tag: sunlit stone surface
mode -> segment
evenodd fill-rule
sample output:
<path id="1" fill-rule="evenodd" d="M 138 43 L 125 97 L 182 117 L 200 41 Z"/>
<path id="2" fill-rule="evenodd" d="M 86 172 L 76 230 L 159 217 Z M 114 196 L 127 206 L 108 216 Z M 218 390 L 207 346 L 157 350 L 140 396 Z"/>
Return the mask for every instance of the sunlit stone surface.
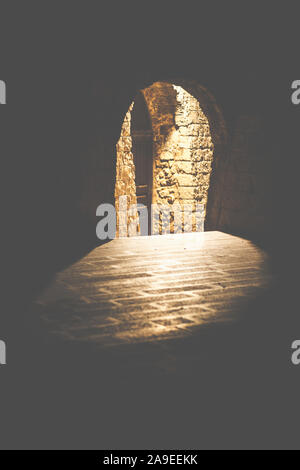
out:
<path id="1" fill-rule="evenodd" d="M 156 82 L 149 87 L 141 91 L 142 101 L 150 123 L 152 144 L 151 155 L 148 155 L 151 175 L 149 202 L 172 207 L 175 203 L 183 210 L 184 205 L 189 205 L 194 213 L 196 209 L 195 204 L 202 204 L 206 207 L 211 174 L 214 149 L 209 122 L 200 105 L 199 101 L 182 87 L 163 82 Z M 135 159 L 144 153 L 145 140 L 139 136 L 139 144 L 133 144 L 136 140 L 135 121 L 143 122 L 142 118 L 135 109 L 140 109 L 141 97 L 132 103 L 125 117 L 117 146 L 115 198 L 117 211 L 119 210 L 119 196 L 127 196 L 128 208 L 132 205 L 137 203 L 137 196 Z M 118 217 L 117 233 L 126 231 L 127 222 L 125 217 L 126 209 Z M 191 222 L 185 229 L 190 232 L 197 231 Z M 128 224 L 137 217 L 127 212 Z"/>
<path id="2" fill-rule="evenodd" d="M 55 280 L 43 293 L 35 303 L 35 313 L 43 319 L 46 330 L 66 340 L 90 342 L 104 347 L 144 342 L 163 341 L 192 335 L 205 326 L 234 321 L 243 307 L 267 288 L 271 281 L 266 254 L 249 241 L 219 232 L 198 233 L 117 239 L 97 248 L 81 260 L 57 275 Z"/>

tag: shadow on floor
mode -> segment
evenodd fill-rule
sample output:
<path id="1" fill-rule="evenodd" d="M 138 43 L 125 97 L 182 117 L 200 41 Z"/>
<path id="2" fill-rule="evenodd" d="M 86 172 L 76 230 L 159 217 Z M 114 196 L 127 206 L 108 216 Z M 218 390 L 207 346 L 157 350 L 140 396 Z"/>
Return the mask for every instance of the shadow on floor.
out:
<path id="1" fill-rule="evenodd" d="M 288 285 L 277 283 L 240 309 L 237 321 L 213 324 L 196 329 L 187 337 L 141 344 L 123 345 L 115 348 L 99 349 L 96 344 L 69 343 L 41 334 L 43 326 L 20 311 L 18 317 L 18 332 L 8 339 L 8 365 L 0 371 L 4 379 L 1 387 L 2 415 L 1 448 L 46 448 L 155 449 L 198 448 L 202 449 L 293 448 L 298 447 L 298 435 L 293 425 L 298 407 L 298 372 L 290 363 L 290 345 L 296 333 L 291 322 L 285 316 L 293 317 L 292 306 L 287 306 L 286 299 L 294 300 Z"/>

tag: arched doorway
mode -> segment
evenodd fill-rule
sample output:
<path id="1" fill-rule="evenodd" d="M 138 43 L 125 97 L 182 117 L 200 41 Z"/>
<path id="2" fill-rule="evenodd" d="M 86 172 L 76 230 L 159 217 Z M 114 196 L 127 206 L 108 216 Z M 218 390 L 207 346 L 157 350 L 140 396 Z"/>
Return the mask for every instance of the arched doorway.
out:
<path id="1" fill-rule="evenodd" d="M 174 83 L 166 82 L 156 82 L 139 92 L 126 114 L 117 146 L 117 164 L 115 194 L 117 212 L 119 208 L 119 197 L 126 197 L 126 205 L 119 211 L 117 235 L 121 232 L 121 236 L 130 236 L 130 226 L 140 215 L 128 210 L 130 206 L 140 203 L 144 204 L 150 213 L 150 204 L 166 208 L 170 211 L 170 219 L 165 223 L 160 214 L 157 232 L 153 231 L 153 222 L 151 234 L 162 234 L 170 228 L 171 233 L 176 233 L 174 210 L 181 212 L 180 218 L 183 222 L 183 231 L 188 232 L 203 230 L 203 221 L 199 221 L 199 213 L 204 221 L 206 216 L 212 175 L 216 170 L 215 160 L 226 140 L 226 132 L 223 118 L 212 97 L 199 85 L 194 82 L 174 81 Z M 218 202 L 212 198 L 215 219 L 218 213 Z"/>

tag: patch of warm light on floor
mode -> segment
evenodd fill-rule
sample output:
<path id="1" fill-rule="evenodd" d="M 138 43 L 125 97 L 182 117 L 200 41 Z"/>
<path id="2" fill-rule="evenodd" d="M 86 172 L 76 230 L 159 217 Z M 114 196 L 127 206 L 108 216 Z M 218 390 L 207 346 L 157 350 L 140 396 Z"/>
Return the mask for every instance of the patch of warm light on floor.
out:
<path id="1" fill-rule="evenodd" d="M 65 340 L 95 343 L 102 347 L 153 341 L 162 341 L 196 335 L 203 327 L 236 320 L 243 309 L 270 285 L 271 280 L 266 253 L 249 241 L 218 232 L 199 233 L 119 239 L 97 248 L 81 260 L 58 275 L 55 280 L 40 297 L 35 304 L 35 314 L 44 320 L 45 329 L 52 335 L 59 336 Z"/>

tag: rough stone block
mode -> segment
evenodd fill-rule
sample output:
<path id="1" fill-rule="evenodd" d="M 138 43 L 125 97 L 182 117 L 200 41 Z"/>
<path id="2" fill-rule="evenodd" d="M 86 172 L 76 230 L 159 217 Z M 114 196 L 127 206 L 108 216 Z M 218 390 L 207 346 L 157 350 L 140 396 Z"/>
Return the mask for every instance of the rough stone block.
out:
<path id="1" fill-rule="evenodd" d="M 160 155 L 160 160 L 163 161 L 169 161 L 174 159 L 174 158 L 173 154 L 169 151 L 163 151 Z"/>
<path id="2" fill-rule="evenodd" d="M 196 181 L 194 176 L 190 174 L 178 174 L 176 179 L 177 179 L 179 185 L 188 187 L 191 186 L 195 186 Z"/>
<path id="3" fill-rule="evenodd" d="M 191 149 L 189 148 L 178 148 L 178 150 L 175 155 L 175 160 L 185 161 L 187 162 L 191 162 Z"/>
<path id="4" fill-rule="evenodd" d="M 179 194 L 182 199 L 193 199 L 195 190 L 193 187 L 179 187 Z"/>
<path id="5" fill-rule="evenodd" d="M 180 172 L 186 173 L 188 174 L 192 174 L 193 170 L 193 166 L 192 162 L 183 161 L 179 161 L 177 164 L 177 171 Z"/>

